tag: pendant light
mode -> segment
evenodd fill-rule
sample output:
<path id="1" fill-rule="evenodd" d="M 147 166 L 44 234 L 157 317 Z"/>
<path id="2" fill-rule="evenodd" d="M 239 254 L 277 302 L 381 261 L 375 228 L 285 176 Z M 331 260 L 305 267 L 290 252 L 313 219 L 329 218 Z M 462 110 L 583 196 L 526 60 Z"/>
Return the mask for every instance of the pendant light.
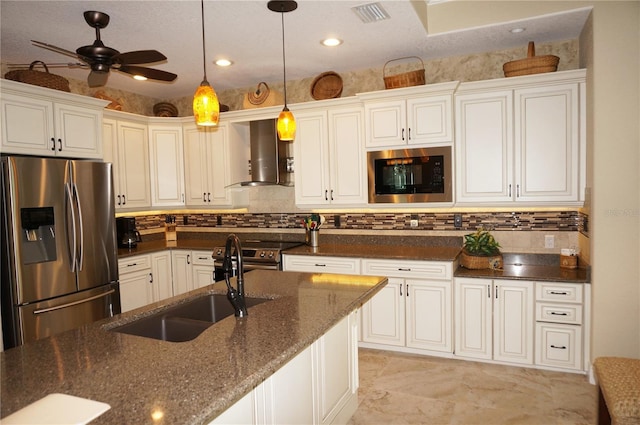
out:
<path id="1" fill-rule="evenodd" d="M 270 10 L 281 14 L 282 38 L 283 66 L 284 96 L 284 107 L 277 120 L 277 130 L 279 139 L 283 141 L 293 141 L 295 137 L 296 125 L 295 119 L 292 113 L 289 109 L 287 105 L 286 67 L 285 52 L 284 14 L 284 13 L 294 11 L 297 7 L 297 3 L 293 0 L 270 0 L 267 6 Z"/>
<path id="2" fill-rule="evenodd" d="M 204 24 L 204 0 L 201 0 L 202 34 L 203 58 L 203 70 L 204 76 L 202 81 L 194 94 L 193 103 L 193 111 L 195 119 L 197 125 L 204 126 L 216 126 L 219 121 L 219 102 L 216 93 L 207 80 L 206 73 L 205 33 Z"/>

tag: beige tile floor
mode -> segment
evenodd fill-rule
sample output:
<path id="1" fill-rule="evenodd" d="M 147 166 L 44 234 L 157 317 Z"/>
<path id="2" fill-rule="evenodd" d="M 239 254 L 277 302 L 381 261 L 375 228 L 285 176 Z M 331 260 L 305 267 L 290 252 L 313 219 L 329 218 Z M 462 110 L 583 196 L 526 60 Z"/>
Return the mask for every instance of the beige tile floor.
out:
<path id="1" fill-rule="evenodd" d="M 359 406 L 348 425 L 393 424 L 514 424 L 550 425 L 555 424 L 596 424 L 597 387 L 588 383 L 586 375 L 546 371 L 534 369 L 374 350 L 360 349 L 359 360 L 360 375 Z"/>

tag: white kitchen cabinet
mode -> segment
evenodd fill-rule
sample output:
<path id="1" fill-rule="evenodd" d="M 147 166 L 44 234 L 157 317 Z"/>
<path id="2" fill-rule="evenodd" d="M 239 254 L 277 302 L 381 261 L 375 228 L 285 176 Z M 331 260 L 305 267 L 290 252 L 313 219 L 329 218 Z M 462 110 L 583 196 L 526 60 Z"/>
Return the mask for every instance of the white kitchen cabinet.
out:
<path id="1" fill-rule="evenodd" d="M 326 273 L 343 274 L 360 275 L 360 258 L 344 258 L 324 256 L 311 256 L 283 254 L 282 257 L 284 271 L 292 271 L 318 273 Z"/>
<path id="2" fill-rule="evenodd" d="M 103 122 L 103 133 L 105 144 L 104 162 L 113 162 L 114 193 L 116 210 L 147 208 L 151 206 L 150 177 L 149 170 L 148 135 L 147 124 L 132 114 L 108 112 Z"/>
<path id="3" fill-rule="evenodd" d="M 584 118 L 584 70 L 578 70 L 559 73 L 466 83 L 461 84 L 455 96 L 456 118 L 456 200 L 457 204 L 482 202 L 489 204 L 522 203 L 536 204 L 545 203 L 573 204 L 583 200 L 584 178 L 585 139 L 580 130 L 581 122 Z"/>
<path id="4" fill-rule="evenodd" d="M 211 250 L 192 250 L 192 276 L 194 289 L 200 288 L 214 283 L 214 274 L 215 268 Z"/>
<path id="5" fill-rule="evenodd" d="M 210 424 L 346 424 L 357 409 L 358 370 L 358 350 L 357 343 L 358 325 L 357 312 L 353 312 L 268 378 L 261 384 L 213 420 Z"/>
<path id="6" fill-rule="evenodd" d="M 491 360 L 508 363 L 533 364 L 534 348 L 534 282 L 523 281 L 462 278 L 455 278 L 455 356 Z"/>
<path id="7" fill-rule="evenodd" d="M 451 289 L 452 267 L 451 263 L 445 262 L 401 261 L 362 259 L 362 274 L 388 277 L 389 283 L 362 307 L 362 347 L 394 349 L 387 346 L 426 350 L 452 353 L 453 349 L 452 340 L 452 296 Z"/>
<path id="8" fill-rule="evenodd" d="M 250 180 L 248 164 L 250 154 L 248 126 L 237 124 L 221 123 L 217 127 L 209 128 L 199 127 L 192 123 L 183 125 L 186 202 L 186 206 L 199 207 L 239 207 L 246 204 L 245 198 L 239 193 L 243 189 L 229 188 L 230 185 Z"/>
<path id="9" fill-rule="evenodd" d="M 153 286 L 152 281 L 151 256 L 147 254 L 123 258 L 118 260 L 121 306 L 121 311 L 126 312 L 149 304 L 154 302 Z"/>
<path id="10" fill-rule="evenodd" d="M 41 156 L 56 156 L 89 159 L 103 159 L 102 125 L 103 109 L 109 102 L 102 100 L 16 82 L 3 79 L 2 86 L 1 107 L 2 129 L 1 152 Z"/>
<path id="11" fill-rule="evenodd" d="M 151 202 L 152 206 L 185 206 L 185 198 L 182 125 L 181 121 L 172 123 L 154 124 L 148 126 L 149 139 Z"/>
<path id="12" fill-rule="evenodd" d="M 172 273 L 172 263 L 171 252 L 167 250 L 150 254 L 151 258 L 151 277 L 153 289 L 153 302 L 164 300 L 173 296 Z"/>
<path id="13" fill-rule="evenodd" d="M 585 319 L 584 312 L 589 308 L 585 295 L 589 289 L 589 284 L 576 284 L 553 282 L 536 282 L 536 346 L 535 361 L 537 365 L 555 369 L 581 371 L 586 369 L 585 365 L 591 360 L 584 355 L 583 331 Z M 586 286 L 587 291 L 583 291 Z"/>
<path id="14" fill-rule="evenodd" d="M 195 289 L 193 282 L 192 251 L 188 250 L 171 250 L 172 262 L 172 270 L 173 292 L 174 295 L 179 295 Z"/>
<path id="15" fill-rule="evenodd" d="M 326 110 L 302 112 L 296 115 L 297 133 L 294 146 L 295 158 L 295 189 L 297 205 L 363 205 L 367 203 L 367 179 L 363 129 L 363 109 L 359 106 L 345 106 Z"/>
<path id="16" fill-rule="evenodd" d="M 453 139 L 453 93 L 458 82 L 445 83 L 359 94 L 364 101 L 365 119 L 366 148 L 395 148 L 408 145 L 422 145 L 451 143 Z"/>

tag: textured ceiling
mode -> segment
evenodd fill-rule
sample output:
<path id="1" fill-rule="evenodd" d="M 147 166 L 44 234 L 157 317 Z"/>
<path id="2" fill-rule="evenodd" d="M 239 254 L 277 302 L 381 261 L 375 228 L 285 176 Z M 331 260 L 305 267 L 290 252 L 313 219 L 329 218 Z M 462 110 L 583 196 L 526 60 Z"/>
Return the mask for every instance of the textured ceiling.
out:
<path id="1" fill-rule="evenodd" d="M 431 8 L 442 7 L 442 1 L 431 4 L 402 0 L 378 1 L 390 16 L 388 20 L 364 24 L 350 8 L 367 2 L 356 1 L 299 0 L 298 9 L 285 15 L 287 79 L 294 80 L 311 77 L 330 70 L 340 72 L 381 67 L 387 60 L 405 56 L 419 56 L 425 59 L 446 57 L 525 46 L 530 39 L 540 43 L 578 38 L 590 9 L 581 9 L 444 33 L 429 34 L 422 23 Z M 155 48 L 169 58 L 166 62 L 149 66 L 178 74 L 177 80 L 171 83 L 133 81 L 127 74 L 112 72 L 106 86 L 157 98 L 170 99 L 192 95 L 203 76 L 200 9 L 200 1 L 184 0 L 179 1 L 123 0 L 99 1 L 17 1 L 1 0 L 0 5 L 0 52 L 3 63 L 28 63 L 35 60 L 43 60 L 48 63 L 70 62 L 72 58 L 33 46 L 29 40 L 38 40 L 70 50 L 93 43 L 95 31 L 84 22 L 83 11 L 96 10 L 110 14 L 111 22 L 101 33 L 102 42 L 122 52 Z M 255 86 L 259 81 L 282 81 L 282 48 L 281 15 L 267 10 L 267 1 L 238 0 L 234 1 L 206 0 L 204 4 L 208 79 L 217 90 Z M 54 73 L 70 78 L 85 80 L 89 70 L 57 68 Z M 331 49 L 320 45 L 321 39 L 332 36 L 345 40 L 341 46 Z M 229 58 L 235 65 L 223 69 L 212 64 L 219 57 Z M 482 1 L 469 2 L 468 13 L 482 7 Z M 507 31 L 514 26 L 526 27 L 526 31 L 515 35 Z"/>

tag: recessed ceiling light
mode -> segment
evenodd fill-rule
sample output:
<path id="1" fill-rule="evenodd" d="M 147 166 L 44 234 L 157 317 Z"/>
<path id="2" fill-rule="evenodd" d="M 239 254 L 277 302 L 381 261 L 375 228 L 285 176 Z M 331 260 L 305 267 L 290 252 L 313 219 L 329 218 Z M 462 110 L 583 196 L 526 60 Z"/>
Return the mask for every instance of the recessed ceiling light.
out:
<path id="1" fill-rule="evenodd" d="M 135 75 L 132 77 L 136 80 L 141 81 L 146 81 L 147 79 L 147 77 L 140 75 Z"/>
<path id="2" fill-rule="evenodd" d="M 227 67 L 233 64 L 232 63 L 230 60 L 224 59 L 220 59 L 215 61 L 215 64 L 221 67 Z"/>
<path id="3" fill-rule="evenodd" d="M 339 46 L 343 41 L 339 39 L 335 38 L 328 38 L 321 41 L 321 42 L 324 46 L 331 47 Z"/>
<path id="4" fill-rule="evenodd" d="M 511 33 L 516 34 L 524 32 L 527 29 L 525 28 L 513 28 L 509 30 Z"/>

